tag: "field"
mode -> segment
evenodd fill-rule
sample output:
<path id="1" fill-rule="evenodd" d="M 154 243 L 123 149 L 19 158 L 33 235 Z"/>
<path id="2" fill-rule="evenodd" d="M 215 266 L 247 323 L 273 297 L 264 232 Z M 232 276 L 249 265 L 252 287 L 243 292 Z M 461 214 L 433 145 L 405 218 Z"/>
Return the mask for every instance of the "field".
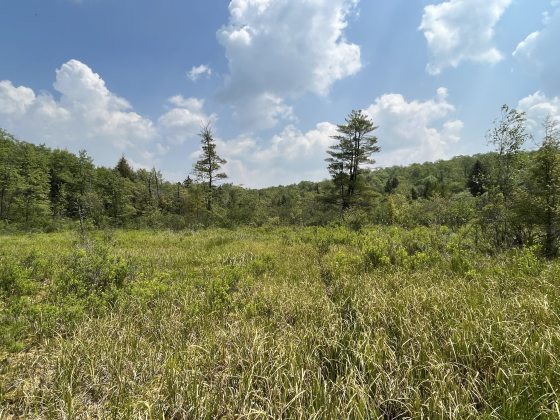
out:
<path id="1" fill-rule="evenodd" d="M 0 418 L 316 418 L 560 418 L 560 263 L 541 260 L 533 248 L 497 254 L 484 251 L 483 239 L 465 229 L 455 233 L 445 228 L 368 228 L 357 232 L 341 227 L 330 228 L 213 230 L 190 232 L 117 231 L 92 233 L 86 238 L 73 233 L 34 234 L 0 237 Z"/>

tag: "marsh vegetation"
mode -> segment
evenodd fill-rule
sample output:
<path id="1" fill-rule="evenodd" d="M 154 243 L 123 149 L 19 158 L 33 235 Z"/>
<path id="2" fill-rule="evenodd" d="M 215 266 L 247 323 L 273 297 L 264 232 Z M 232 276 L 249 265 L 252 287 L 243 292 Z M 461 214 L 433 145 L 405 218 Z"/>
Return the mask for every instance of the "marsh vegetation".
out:
<path id="1" fill-rule="evenodd" d="M 191 232 L 149 231 L 100 232 L 84 237 L 71 233 L 1 236 L 0 243 L 2 278 L 0 317 L 0 417 L 46 418 L 209 418 L 214 417 L 337 418 L 472 418 L 558 418 L 559 413 L 560 295 L 560 264 L 541 259 L 537 247 L 494 252 L 484 237 L 472 229 L 373 227 L 357 231 L 346 227 L 312 228 L 253 228 Z"/>

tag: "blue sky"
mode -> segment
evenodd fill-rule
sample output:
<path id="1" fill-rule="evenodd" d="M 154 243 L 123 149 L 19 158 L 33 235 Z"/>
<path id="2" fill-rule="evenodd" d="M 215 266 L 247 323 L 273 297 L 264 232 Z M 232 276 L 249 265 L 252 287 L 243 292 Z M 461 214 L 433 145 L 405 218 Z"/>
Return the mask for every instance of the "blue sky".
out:
<path id="1" fill-rule="evenodd" d="M 256 187 L 327 178 L 324 159 L 336 126 L 353 109 L 364 109 L 375 122 L 382 152 L 375 156 L 378 166 L 430 161 L 489 150 L 484 136 L 504 102 L 527 113 L 530 128 L 538 138 L 540 121 L 549 114 L 560 121 L 560 47 L 560 0 L 197 0 L 0 0 L 0 16 L 4 17 L 0 30 L 0 126 L 24 140 L 75 151 L 86 149 L 98 165 L 113 166 L 123 153 L 137 168 L 157 166 L 169 180 L 183 180 L 190 172 L 199 148 L 198 132 L 203 121 L 212 121 L 220 154 L 229 161 L 225 169 L 233 183 Z"/>

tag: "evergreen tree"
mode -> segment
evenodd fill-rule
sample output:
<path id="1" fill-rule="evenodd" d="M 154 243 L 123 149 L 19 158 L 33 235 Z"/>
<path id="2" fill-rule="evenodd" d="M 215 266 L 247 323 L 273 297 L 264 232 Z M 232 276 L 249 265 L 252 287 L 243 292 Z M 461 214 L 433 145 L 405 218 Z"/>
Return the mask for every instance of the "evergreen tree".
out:
<path id="1" fill-rule="evenodd" d="M 213 133 L 210 124 L 206 124 L 202 129 L 199 135 L 201 138 L 202 154 L 200 159 L 195 163 L 193 172 L 197 179 L 204 183 L 206 186 L 207 192 L 206 202 L 207 210 L 212 210 L 212 196 L 217 182 L 228 177 L 226 174 L 220 171 L 222 165 L 228 162 L 219 156 L 216 151 L 216 146 Z"/>
<path id="2" fill-rule="evenodd" d="M 114 226 L 123 226 L 134 214 L 136 209 L 132 205 L 132 192 L 133 182 L 128 179 L 121 176 L 116 171 L 105 168 L 98 168 L 96 172 L 96 179 L 97 183 L 96 188 L 99 192 L 102 199 L 105 213 L 111 220 Z"/>
<path id="3" fill-rule="evenodd" d="M 380 150 L 377 144 L 377 137 L 370 134 L 377 128 L 369 118 L 361 111 L 353 110 L 346 119 L 346 123 L 338 125 L 337 129 L 338 134 L 332 137 L 339 142 L 332 147 L 326 152 L 331 156 L 325 160 L 328 162 L 328 170 L 338 191 L 338 195 L 341 202 L 341 207 L 343 210 L 349 207 L 352 203 L 358 191 L 358 186 L 359 176 L 362 171 L 363 165 L 372 164 L 376 161 L 370 158 L 372 154 Z"/>
<path id="4" fill-rule="evenodd" d="M 476 197 L 483 195 L 486 191 L 486 187 L 487 177 L 486 170 L 478 158 L 475 163 L 471 169 L 468 175 L 467 186 L 472 196 Z"/>
<path id="5" fill-rule="evenodd" d="M 392 175 L 393 176 L 389 177 L 386 183 L 384 188 L 384 192 L 388 194 L 392 194 L 397 188 L 399 185 L 399 181 L 397 177 Z"/>
<path id="6" fill-rule="evenodd" d="M 438 184 L 438 179 L 433 175 L 429 175 L 422 180 L 422 197 L 426 199 L 429 199 L 433 197 L 436 193 L 437 188 Z"/>
<path id="7" fill-rule="evenodd" d="M 123 178 L 127 178 L 133 181 L 135 178 L 135 174 L 133 169 L 128 162 L 124 155 L 119 159 L 119 160 L 115 168 L 115 169 Z"/>
<path id="8" fill-rule="evenodd" d="M 188 189 L 189 188 L 192 186 L 193 182 L 193 181 L 190 176 L 186 176 L 188 177 L 183 181 L 183 186 Z"/>

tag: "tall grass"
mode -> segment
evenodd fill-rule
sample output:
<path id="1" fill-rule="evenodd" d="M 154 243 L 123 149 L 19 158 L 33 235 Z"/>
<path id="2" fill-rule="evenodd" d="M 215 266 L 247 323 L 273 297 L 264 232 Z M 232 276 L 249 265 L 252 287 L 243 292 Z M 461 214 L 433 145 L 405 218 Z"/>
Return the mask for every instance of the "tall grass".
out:
<path id="1" fill-rule="evenodd" d="M 532 248 L 489 257 L 477 250 L 482 247 L 469 232 L 454 233 L 445 229 L 414 229 L 375 228 L 355 232 L 340 228 L 311 229 L 288 229 L 187 232 L 116 232 L 111 239 L 100 234 L 87 245 L 66 233 L 0 238 L 1 267 L 11 280 L 3 282 L 0 316 L 3 323 L 0 380 L 0 417 L 45 418 L 388 418 L 560 418 L 560 264 L 540 261 Z"/>

